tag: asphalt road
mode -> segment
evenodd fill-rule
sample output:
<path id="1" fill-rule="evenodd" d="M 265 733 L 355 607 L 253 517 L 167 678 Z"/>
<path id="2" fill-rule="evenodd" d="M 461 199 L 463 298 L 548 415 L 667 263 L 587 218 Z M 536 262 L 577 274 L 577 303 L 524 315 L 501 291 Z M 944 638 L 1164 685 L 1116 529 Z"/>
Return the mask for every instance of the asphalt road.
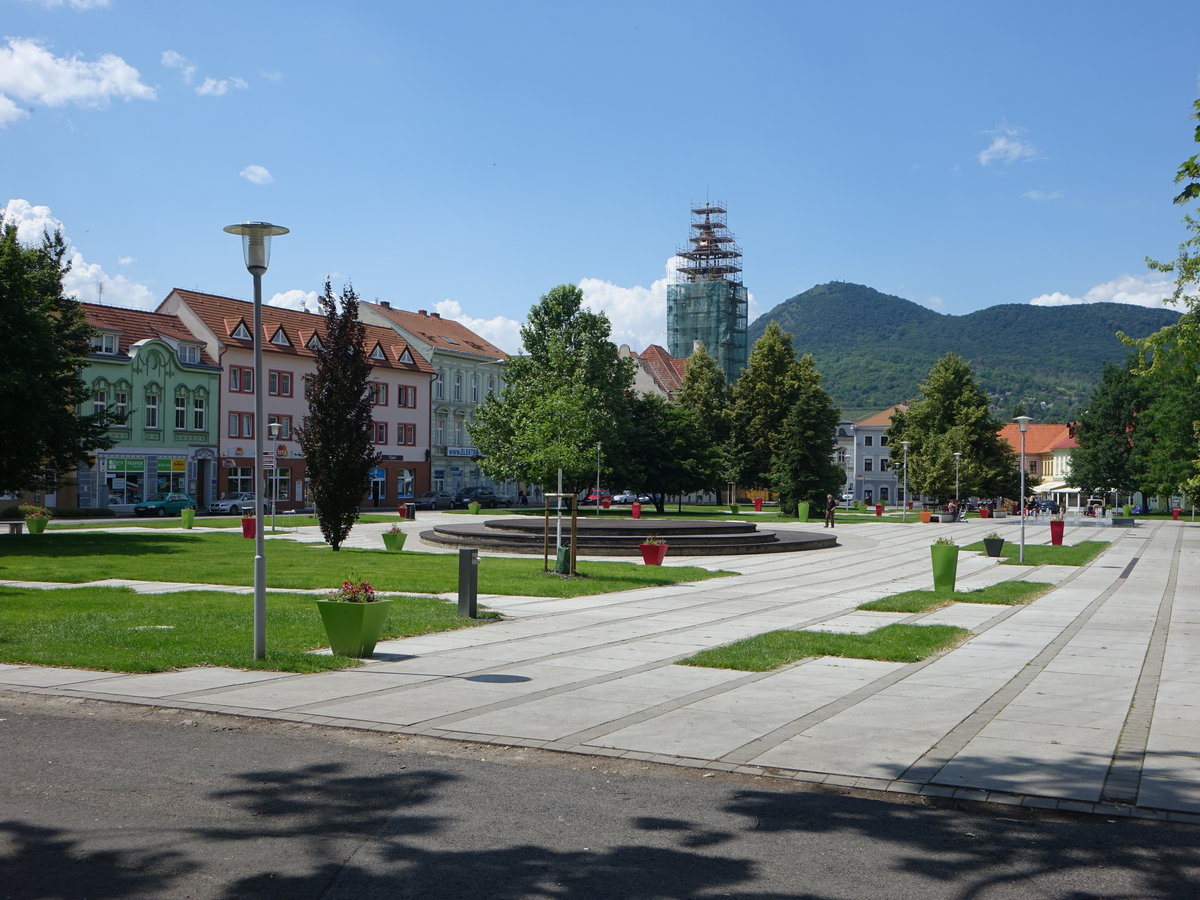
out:
<path id="1" fill-rule="evenodd" d="M 1195 897 L 1200 873 L 1200 829 L 1190 826 L 1065 816 L 1039 817 L 1027 810 L 950 806 L 778 788 L 773 780 L 617 761 L 23 694 L 0 694 L 0 896 L 15 898 L 557 898 L 970 898 Z"/>

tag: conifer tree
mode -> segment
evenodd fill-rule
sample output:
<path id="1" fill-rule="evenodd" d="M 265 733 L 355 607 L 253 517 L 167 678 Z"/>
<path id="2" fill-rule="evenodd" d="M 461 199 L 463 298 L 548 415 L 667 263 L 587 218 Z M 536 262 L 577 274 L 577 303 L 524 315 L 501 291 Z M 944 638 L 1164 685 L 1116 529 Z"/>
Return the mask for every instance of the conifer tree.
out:
<path id="1" fill-rule="evenodd" d="M 788 515 L 796 515 L 799 502 L 808 501 L 823 505 L 826 495 L 840 491 L 845 479 L 845 472 L 832 458 L 833 444 L 840 412 L 820 385 L 821 376 L 815 366 L 811 355 L 805 354 L 795 367 L 795 396 L 782 428 L 780 439 L 771 467 L 771 487 L 778 492 L 781 511 Z"/>

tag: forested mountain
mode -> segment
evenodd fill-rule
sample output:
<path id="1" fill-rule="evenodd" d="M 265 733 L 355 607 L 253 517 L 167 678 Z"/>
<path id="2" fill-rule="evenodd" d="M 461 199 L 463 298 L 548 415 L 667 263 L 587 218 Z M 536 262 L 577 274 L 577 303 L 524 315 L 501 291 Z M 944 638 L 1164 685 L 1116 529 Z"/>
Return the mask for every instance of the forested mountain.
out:
<path id="1" fill-rule="evenodd" d="M 981 385 L 992 395 L 995 412 L 1006 419 L 1019 401 L 1037 422 L 1064 422 L 1074 417 L 1099 382 L 1105 361 L 1122 364 L 1129 352 L 1116 336 L 1117 330 L 1140 338 L 1178 319 L 1178 312 L 1114 303 L 1099 303 L 1049 307 L 1015 304 L 997 305 L 962 316 L 944 315 L 910 301 L 855 284 L 833 281 L 798 294 L 756 319 L 748 328 L 751 346 L 772 320 L 793 336 L 796 355 L 811 353 L 823 377 L 822 386 L 842 408 L 883 408 L 916 396 L 917 387 L 940 357 L 952 351 L 967 359 Z"/>

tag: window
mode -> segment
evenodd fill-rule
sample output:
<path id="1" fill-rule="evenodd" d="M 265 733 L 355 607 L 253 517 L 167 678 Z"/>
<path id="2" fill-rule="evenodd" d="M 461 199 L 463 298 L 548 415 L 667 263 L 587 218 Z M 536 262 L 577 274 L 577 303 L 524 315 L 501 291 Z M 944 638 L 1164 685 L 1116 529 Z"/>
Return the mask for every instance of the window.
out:
<path id="1" fill-rule="evenodd" d="M 101 354 L 114 355 L 118 352 L 118 335 L 109 333 L 98 334 L 93 336 L 91 346 L 92 352 Z"/>
<path id="2" fill-rule="evenodd" d="M 228 473 L 228 484 L 227 489 L 231 492 L 254 492 L 254 470 L 252 466 L 243 466 L 230 468 L 225 471 Z"/>
<path id="3" fill-rule="evenodd" d="M 870 447 L 873 446 L 873 436 L 867 434 L 864 438 L 864 446 Z"/>
<path id="4" fill-rule="evenodd" d="M 279 326 L 271 337 L 270 342 L 277 345 L 287 347 L 292 347 L 291 343 L 286 334 L 282 326 Z"/>
<path id="5" fill-rule="evenodd" d="M 891 462 L 889 458 L 884 458 L 880 460 L 880 471 L 883 472 L 889 471 L 891 468 Z"/>
<path id="6" fill-rule="evenodd" d="M 128 420 L 129 394 L 125 391 L 117 391 L 115 394 L 114 408 L 120 425 L 128 425 Z"/>
<path id="7" fill-rule="evenodd" d="M 444 382 L 442 374 L 439 372 L 433 380 L 433 394 L 434 398 L 440 400 L 444 399 Z"/>
<path id="8" fill-rule="evenodd" d="M 250 412 L 242 415 L 242 438 L 250 438 L 254 437 L 254 416 Z"/>
<path id="9" fill-rule="evenodd" d="M 93 397 L 93 414 L 101 414 L 106 411 L 108 403 L 108 395 L 107 391 L 103 389 L 99 389 L 94 392 Z"/>
<path id="10" fill-rule="evenodd" d="M 277 424 L 281 426 L 279 430 L 278 440 L 290 440 L 292 433 L 292 416 L 288 415 L 268 415 L 268 429 L 272 425 Z"/>
<path id="11" fill-rule="evenodd" d="M 888 446 L 888 437 L 886 434 L 881 436 L 880 446 Z"/>
<path id="12" fill-rule="evenodd" d="M 308 375 L 303 376 L 304 392 L 305 399 L 312 399 L 314 384 L 314 376 Z"/>
<path id="13" fill-rule="evenodd" d="M 396 496 L 399 498 L 412 498 L 414 495 L 415 483 L 415 470 L 411 469 L 400 469 L 397 473 L 397 491 Z"/>
<path id="14" fill-rule="evenodd" d="M 1032 474 L 1036 474 L 1038 470 L 1038 459 L 1031 459 L 1026 462 L 1028 462 L 1028 471 Z"/>
<path id="15" fill-rule="evenodd" d="M 846 452 L 844 448 L 837 448 L 836 458 L 838 463 L 844 465 L 846 461 Z"/>
<path id="16" fill-rule="evenodd" d="M 148 392 L 145 396 L 145 427 L 148 429 L 157 429 L 160 427 L 158 418 L 159 398 L 159 394 Z"/>
<path id="17" fill-rule="evenodd" d="M 292 397 L 292 391 L 293 375 L 291 372 L 275 371 L 271 370 L 268 374 L 268 394 L 272 396 L 277 396 Z"/>
<path id="18" fill-rule="evenodd" d="M 373 382 L 368 384 L 368 397 L 370 402 L 374 405 L 387 405 L 387 385 L 384 383 Z"/>
<path id="19" fill-rule="evenodd" d="M 252 368 L 245 368 L 233 366 L 230 370 L 230 392 L 254 393 L 254 372 Z"/>
<path id="20" fill-rule="evenodd" d="M 487 389 L 488 393 L 495 393 L 495 376 L 489 376 L 487 383 Z"/>
<path id="21" fill-rule="evenodd" d="M 174 426 L 175 430 L 185 430 L 187 423 L 187 400 L 186 396 L 180 395 L 175 396 L 175 422 Z"/>
<path id="22" fill-rule="evenodd" d="M 417 407 L 417 388 L 408 386 L 397 386 L 398 400 L 398 406 L 402 407 L 413 408 Z"/>
<path id="23" fill-rule="evenodd" d="M 375 444 L 387 444 L 387 422 L 372 422 L 374 433 L 372 441 Z"/>
<path id="24" fill-rule="evenodd" d="M 182 364 L 198 364 L 200 360 L 199 348 L 195 345 L 181 344 L 179 348 L 179 357 Z"/>
<path id="25" fill-rule="evenodd" d="M 863 462 L 864 464 L 864 472 L 873 472 L 873 460 L 869 458 L 865 458 Z"/>
<path id="26" fill-rule="evenodd" d="M 886 486 L 880 486 L 880 503 L 881 503 L 886 505 L 889 501 L 890 497 L 889 492 L 889 488 Z"/>
<path id="27" fill-rule="evenodd" d="M 244 321 L 239 321 L 239 323 L 231 333 L 231 337 L 241 340 L 251 340 L 251 335 Z"/>
<path id="28" fill-rule="evenodd" d="M 454 442 L 455 446 L 462 446 L 462 434 L 463 424 L 461 420 L 456 420 L 454 423 Z"/>
<path id="29" fill-rule="evenodd" d="M 252 413 L 229 412 L 228 417 L 228 436 L 233 438 L 242 437 L 250 438 L 254 436 L 254 418 Z"/>
<path id="30" fill-rule="evenodd" d="M 198 431 L 206 431 L 206 398 L 198 397 L 193 400 L 193 430 Z"/>
<path id="31" fill-rule="evenodd" d="M 476 403 L 479 401 L 479 382 L 478 375 L 473 373 L 471 376 L 470 389 L 470 398 L 471 402 Z"/>
<path id="32" fill-rule="evenodd" d="M 434 443 L 438 445 L 442 445 L 446 442 L 444 441 L 445 425 L 445 421 L 443 417 L 438 417 L 436 421 L 436 438 Z"/>
<path id="33" fill-rule="evenodd" d="M 386 499 L 386 471 L 382 468 L 375 468 L 370 471 L 370 479 L 369 494 L 373 500 Z"/>
<path id="34" fill-rule="evenodd" d="M 461 372 L 456 372 L 454 382 L 454 392 L 453 399 L 457 401 L 462 401 L 462 381 L 463 381 Z"/>
<path id="35" fill-rule="evenodd" d="M 386 355 L 380 344 L 376 343 L 371 351 L 369 355 L 371 359 L 382 361 L 386 361 L 387 359 Z"/>
<path id="36" fill-rule="evenodd" d="M 396 443 L 402 445 L 415 446 L 416 442 L 416 425 L 399 423 L 396 427 Z"/>

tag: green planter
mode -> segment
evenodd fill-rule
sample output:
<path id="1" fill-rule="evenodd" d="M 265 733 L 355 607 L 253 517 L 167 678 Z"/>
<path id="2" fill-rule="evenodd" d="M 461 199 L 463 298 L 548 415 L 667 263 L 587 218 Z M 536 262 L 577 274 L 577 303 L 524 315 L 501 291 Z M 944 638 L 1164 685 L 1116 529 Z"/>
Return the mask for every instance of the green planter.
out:
<path id="1" fill-rule="evenodd" d="M 740 508 L 737 504 L 731 504 L 729 507 L 730 513 L 733 515 L 738 515 Z"/>
<path id="2" fill-rule="evenodd" d="M 32 517 L 24 519 L 30 534 L 42 534 L 44 531 L 49 520 L 41 517 Z"/>
<path id="3" fill-rule="evenodd" d="M 810 506 L 810 502 L 798 502 L 798 510 L 797 514 L 800 522 L 807 522 L 809 518 Z"/>
<path id="4" fill-rule="evenodd" d="M 402 533 L 396 533 L 384 532 L 382 536 L 385 546 L 388 551 L 402 551 L 405 542 L 406 534 Z"/>
<path id="5" fill-rule="evenodd" d="M 185 508 L 180 512 L 182 525 L 186 529 L 190 529 L 193 527 L 195 514 L 195 510 Z"/>
<path id="6" fill-rule="evenodd" d="M 371 656 L 382 632 L 392 601 L 388 599 L 365 603 L 360 603 L 320 600 L 316 601 L 334 655 L 358 658 Z"/>
<path id="7" fill-rule="evenodd" d="M 477 515 L 481 508 L 481 504 L 477 502 L 472 502 L 468 504 L 468 509 L 469 513 L 473 515 Z"/>
<path id="8" fill-rule="evenodd" d="M 933 544 L 931 548 L 932 566 L 935 592 L 942 593 L 949 593 L 954 592 L 959 549 L 954 545 L 945 545 Z"/>

